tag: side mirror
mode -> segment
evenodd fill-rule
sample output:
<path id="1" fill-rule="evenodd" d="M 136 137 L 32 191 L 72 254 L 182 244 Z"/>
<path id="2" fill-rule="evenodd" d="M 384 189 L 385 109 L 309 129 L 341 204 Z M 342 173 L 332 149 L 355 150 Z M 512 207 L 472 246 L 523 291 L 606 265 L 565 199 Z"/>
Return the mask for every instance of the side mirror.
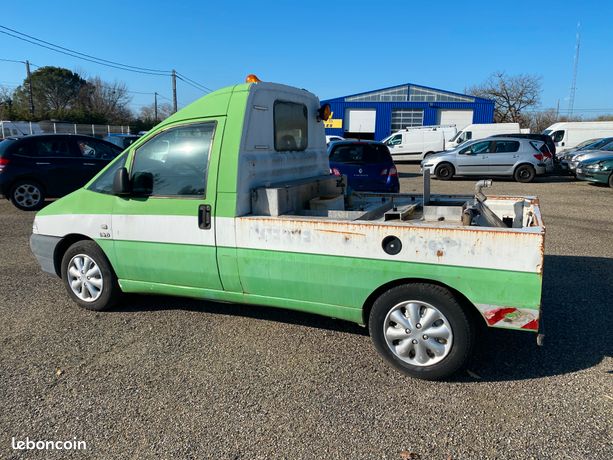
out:
<path id="1" fill-rule="evenodd" d="M 132 185 L 132 195 L 141 196 L 149 196 L 153 193 L 154 179 L 153 174 L 149 172 L 140 172 L 134 174 Z"/>
<path id="2" fill-rule="evenodd" d="M 130 194 L 130 181 L 128 172 L 126 168 L 122 167 L 116 171 L 113 181 L 113 194 L 119 196 L 126 196 Z"/>

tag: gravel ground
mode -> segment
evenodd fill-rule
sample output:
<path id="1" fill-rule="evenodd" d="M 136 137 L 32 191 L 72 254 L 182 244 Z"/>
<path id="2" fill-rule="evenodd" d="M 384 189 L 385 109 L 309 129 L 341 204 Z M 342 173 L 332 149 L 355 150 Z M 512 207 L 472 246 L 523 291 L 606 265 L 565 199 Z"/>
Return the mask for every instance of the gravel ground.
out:
<path id="1" fill-rule="evenodd" d="M 563 178 L 552 178 L 525 185 L 499 180 L 487 193 L 538 195 L 547 228 L 543 302 L 545 310 L 547 345 L 537 349 L 534 334 L 489 330 L 469 371 L 449 382 L 437 383 L 414 380 L 400 375 L 377 356 L 364 329 L 352 324 L 283 310 L 160 297 L 131 296 L 114 312 L 96 314 L 79 309 L 70 302 L 59 280 L 41 273 L 27 245 L 34 214 L 18 211 L 6 202 L 0 202 L 0 458 L 149 458 L 270 459 L 274 458 L 413 459 L 535 458 L 606 459 L 613 458 L 613 190 Z M 26 452 L 11 449 L 11 439 L 84 440 L 88 450 L 77 452 Z M 416 165 L 400 165 L 402 191 L 421 191 L 421 180 Z M 471 193 L 474 179 L 432 183 L 433 193 Z"/>

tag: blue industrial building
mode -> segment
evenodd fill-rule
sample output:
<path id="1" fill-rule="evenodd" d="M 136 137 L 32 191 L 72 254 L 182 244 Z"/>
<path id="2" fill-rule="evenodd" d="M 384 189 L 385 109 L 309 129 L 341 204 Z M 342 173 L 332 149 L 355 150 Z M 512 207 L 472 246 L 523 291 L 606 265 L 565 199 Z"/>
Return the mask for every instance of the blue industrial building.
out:
<path id="1" fill-rule="evenodd" d="M 410 126 L 420 126 L 444 124 L 455 124 L 458 130 L 472 123 L 492 123 L 494 114 L 494 101 L 468 95 L 408 83 L 400 85 L 322 101 L 329 104 L 333 113 L 331 119 L 326 122 L 326 134 L 355 138 L 380 140 L 392 133 Z"/>

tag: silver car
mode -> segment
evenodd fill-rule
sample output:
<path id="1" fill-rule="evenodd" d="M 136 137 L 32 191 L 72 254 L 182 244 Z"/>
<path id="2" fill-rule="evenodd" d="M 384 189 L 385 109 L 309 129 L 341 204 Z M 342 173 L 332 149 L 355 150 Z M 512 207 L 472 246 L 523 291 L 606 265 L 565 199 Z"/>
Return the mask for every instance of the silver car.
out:
<path id="1" fill-rule="evenodd" d="M 549 170 L 553 170 L 553 159 L 548 150 L 544 149 L 545 153 L 540 150 L 545 144 L 541 141 L 526 139 L 497 137 L 466 142 L 451 151 L 438 153 L 427 157 L 421 162 L 422 170 L 429 169 L 431 174 L 442 180 L 448 180 L 457 175 L 462 176 L 474 175 L 479 176 L 505 176 L 512 177 L 519 182 L 531 182 L 535 176 L 544 174 Z"/>
<path id="2" fill-rule="evenodd" d="M 566 159 L 566 164 L 568 169 L 574 174 L 576 171 L 577 166 L 580 162 L 592 159 L 601 156 L 609 156 L 613 151 L 613 142 L 612 142 L 596 150 L 584 150 L 580 151 L 575 155 Z"/>

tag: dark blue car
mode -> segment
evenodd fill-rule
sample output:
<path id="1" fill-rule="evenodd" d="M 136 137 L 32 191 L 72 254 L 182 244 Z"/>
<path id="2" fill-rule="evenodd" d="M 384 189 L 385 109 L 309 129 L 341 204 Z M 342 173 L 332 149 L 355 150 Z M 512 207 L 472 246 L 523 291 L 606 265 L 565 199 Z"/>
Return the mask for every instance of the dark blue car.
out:
<path id="1" fill-rule="evenodd" d="M 399 183 L 397 170 L 387 146 L 379 142 L 369 141 L 338 141 L 330 143 L 328 150 L 331 173 L 338 176 L 346 175 L 348 179 L 348 184 L 351 189 L 358 191 L 399 193 Z"/>

